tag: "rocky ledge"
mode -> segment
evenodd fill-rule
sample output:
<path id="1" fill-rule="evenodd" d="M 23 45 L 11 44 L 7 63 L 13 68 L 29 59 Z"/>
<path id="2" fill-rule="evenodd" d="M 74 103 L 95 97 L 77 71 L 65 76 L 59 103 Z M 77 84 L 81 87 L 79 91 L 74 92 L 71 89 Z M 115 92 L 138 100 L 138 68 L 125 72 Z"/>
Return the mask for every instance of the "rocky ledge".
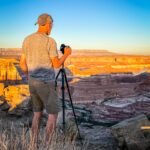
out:
<path id="1" fill-rule="evenodd" d="M 150 81 L 149 74 L 145 73 L 137 76 L 131 75 L 117 76 L 119 75 L 98 75 L 86 78 L 81 79 L 75 83 L 69 83 L 74 104 L 74 107 L 81 135 L 83 139 L 89 142 L 88 149 L 101 150 L 118 150 L 124 149 L 133 150 L 138 147 L 142 150 L 147 150 L 149 147 L 149 132 L 142 130 L 141 132 L 140 126 L 149 126 L 150 102 Z M 31 125 L 33 115 L 31 102 L 30 97 L 26 92 L 27 90 L 27 86 L 25 89 L 20 87 L 21 86 L 16 86 L 16 94 L 10 93 L 10 95 L 7 95 L 7 90 L 11 92 L 11 88 L 7 87 L 0 98 L 0 118 L 6 123 L 2 123 L 3 128 L 9 128 L 12 121 L 17 127 L 26 126 L 30 127 Z M 66 107 L 66 122 L 72 122 L 71 126 L 74 126 L 76 132 L 77 130 L 71 105 L 69 99 L 65 101 Z M 22 99 L 22 103 L 16 103 L 16 107 L 13 109 L 9 109 L 12 107 L 5 96 L 15 98 L 20 89 L 20 93 L 19 94 Z M 41 123 L 41 126 L 45 128 L 47 117 L 45 110 Z M 62 113 L 59 113 L 57 128 L 62 127 Z M 139 136 L 135 136 L 138 138 L 133 138 L 136 134 L 145 138 L 144 148 L 141 145 Z M 133 134 L 129 134 L 132 132 L 133 130 Z M 135 142 L 137 144 L 131 144 Z M 66 95 L 66 99 L 68 98 Z"/>

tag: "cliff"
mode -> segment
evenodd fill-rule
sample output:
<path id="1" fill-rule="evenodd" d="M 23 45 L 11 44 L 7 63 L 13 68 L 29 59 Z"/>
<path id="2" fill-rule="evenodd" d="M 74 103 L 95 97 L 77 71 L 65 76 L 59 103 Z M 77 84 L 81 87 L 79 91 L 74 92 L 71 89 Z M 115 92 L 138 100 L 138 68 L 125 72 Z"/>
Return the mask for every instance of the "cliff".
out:
<path id="1" fill-rule="evenodd" d="M 117 53 L 110 52 L 106 50 L 73 50 L 71 55 L 69 56 L 65 62 L 65 67 L 69 69 L 70 73 L 67 75 L 83 77 L 87 77 L 93 75 L 104 73 L 139 73 L 143 71 L 145 71 L 150 72 L 150 56 L 130 55 L 117 54 Z M 21 78 L 17 71 L 15 65 L 14 67 L 14 63 L 19 63 L 19 60 L 13 59 L 0 59 L 1 66 L 0 69 L 0 80 L 20 80 Z M 3 57 L 10 56 L 14 57 L 15 56 L 20 56 L 21 52 L 21 49 L 0 49 L 0 53 Z M 62 55 L 59 50 L 59 56 L 61 56 Z"/>
<path id="2" fill-rule="evenodd" d="M 150 56 L 126 56 L 122 55 L 110 56 L 76 56 L 72 55 L 67 59 L 65 63 L 65 67 L 66 67 L 72 72 L 74 76 L 86 77 L 92 75 L 103 73 L 138 73 L 144 71 L 142 70 L 147 70 L 149 73 L 150 65 Z"/>
<path id="3" fill-rule="evenodd" d="M 15 63 L 19 63 L 20 62 L 15 59 L 12 59 L 0 58 L 0 81 L 15 80 L 22 80 L 22 77 L 19 75 L 18 71 L 15 66 Z"/>

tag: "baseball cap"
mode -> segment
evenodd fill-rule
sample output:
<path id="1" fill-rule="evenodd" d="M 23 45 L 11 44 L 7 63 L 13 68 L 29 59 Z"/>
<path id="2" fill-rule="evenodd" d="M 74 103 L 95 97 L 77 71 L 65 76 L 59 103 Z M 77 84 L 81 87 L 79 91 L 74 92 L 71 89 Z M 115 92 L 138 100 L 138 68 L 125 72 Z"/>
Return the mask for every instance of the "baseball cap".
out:
<path id="1" fill-rule="evenodd" d="M 48 22 L 53 22 L 53 20 L 51 16 L 49 14 L 45 13 L 43 14 L 42 14 L 38 17 L 38 21 L 34 24 L 37 25 L 35 24 L 44 25 Z"/>

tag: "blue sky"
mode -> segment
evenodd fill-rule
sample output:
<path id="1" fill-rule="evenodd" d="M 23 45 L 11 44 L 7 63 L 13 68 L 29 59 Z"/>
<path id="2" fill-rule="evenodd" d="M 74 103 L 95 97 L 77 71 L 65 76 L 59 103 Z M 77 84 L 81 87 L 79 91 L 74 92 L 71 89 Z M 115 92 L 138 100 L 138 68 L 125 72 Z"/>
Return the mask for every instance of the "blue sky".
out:
<path id="1" fill-rule="evenodd" d="M 38 28 L 38 24 L 36 27 L 34 24 L 37 20 L 38 16 L 43 13 L 47 13 L 51 14 L 54 20 L 54 25 L 50 36 L 56 40 L 58 49 L 59 49 L 61 42 L 71 46 L 73 50 L 74 49 L 105 49 L 113 52 L 129 54 L 139 54 L 150 55 L 150 0 L 0 0 L 0 48 L 20 48 L 25 37 L 32 33 L 36 32 Z"/>

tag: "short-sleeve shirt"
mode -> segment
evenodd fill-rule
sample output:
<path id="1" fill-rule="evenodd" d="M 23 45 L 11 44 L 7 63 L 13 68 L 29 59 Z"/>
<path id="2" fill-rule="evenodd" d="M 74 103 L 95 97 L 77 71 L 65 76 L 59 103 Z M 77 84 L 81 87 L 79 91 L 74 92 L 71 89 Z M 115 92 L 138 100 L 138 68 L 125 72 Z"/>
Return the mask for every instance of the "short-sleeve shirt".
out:
<path id="1" fill-rule="evenodd" d="M 58 53 L 56 44 L 55 40 L 44 33 L 33 33 L 25 38 L 22 47 L 22 52 L 25 54 L 26 58 L 26 62 L 27 64 L 29 77 L 34 79 L 46 82 L 54 81 L 55 79 L 55 73 L 51 60 L 51 58 L 58 56 Z"/>

